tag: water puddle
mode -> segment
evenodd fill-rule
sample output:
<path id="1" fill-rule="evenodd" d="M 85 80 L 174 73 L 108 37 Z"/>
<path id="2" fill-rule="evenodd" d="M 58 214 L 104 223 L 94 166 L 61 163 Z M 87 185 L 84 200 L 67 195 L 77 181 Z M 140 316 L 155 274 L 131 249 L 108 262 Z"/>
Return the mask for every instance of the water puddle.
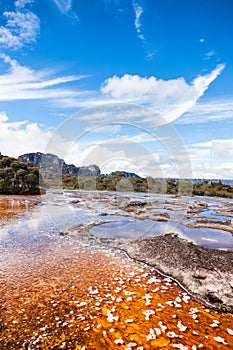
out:
<path id="1" fill-rule="evenodd" d="M 0 348 L 9 350 L 34 349 L 100 350 L 105 349 L 139 350 L 162 349 L 228 349 L 233 348 L 233 318 L 231 314 L 219 314 L 194 300 L 170 278 L 163 277 L 154 270 L 129 259 L 122 253 L 98 247 L 91 247 L 57 234 L 61 228 L 90 219 L 94 214 L 68 205 L 70 198 L 61 194 L 53 194 L 46 202 L 34 208 L 25 215 L 0 228 Z M 128 219 L 121 217 L 121 227 L 128 227 Z M 112 224 L 112 229 L 117 229 L 117 221 Z M 111 230 L 109 226 L 106 231 Z"/>
<path id="2" fill-rule="evenodd" d="M 190 228 L 183 225 L 172 222 L 158 222 L 147 219 L 143 220 L 124 219 L 119 218 L 118 221 L 115 217 L 114 221 L 111 216 L 106 216 L 105 219 L 113 220 L 112 222 L 92 227 L 89 231 L 93 234 L 98 237 L 111 238 L 116 239 L 120 238 L 131 239 L 138 239 L 162 235 L 168 233 L 176 233 L 179 237 L 193 242 L 198 245 L 208 248 L 220 248 L 224 249 L 233 248 L 233 237 L 231 233 L 225 231 L 208 228 Z"/>
<path id="3" fill-rule="evenodd" d="M 40 196 L 28 196 L 28 198 L 23 199 L 19 196 L 6 196 L 0 195 L 0 221 L 1 219 L 0 226 L 1 226 L 9 222 L 9 219 L 15 216 L 21 216 L 28 212 L 30 209 L 37 205 L 37 204 L 40 200 Z"/>

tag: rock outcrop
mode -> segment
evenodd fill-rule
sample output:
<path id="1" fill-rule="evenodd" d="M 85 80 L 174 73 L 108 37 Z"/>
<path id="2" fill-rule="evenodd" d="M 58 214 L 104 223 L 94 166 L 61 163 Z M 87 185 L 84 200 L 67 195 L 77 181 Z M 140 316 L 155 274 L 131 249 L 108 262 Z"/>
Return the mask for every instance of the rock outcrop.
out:
<path id="1" fill-rule="evenodd" d="M 89 231 L 92 227 L 109 222 L 102 220 L 97 220 L 76 225 L 66 229 L 59 233 L 62 235 L 67 235 L 73 238 L 92 245 L 104 245 L 110 248 L 114 248 L 122 250 L 131 258 L 149 265 L 155 268 L 160 272 L 175 279 L 184 288 L 197 298 L 220 311 L 233 313 L 233 281 L 232 277 L 233 271 L 233 249 L 226 250 L 210 249 L 196 245 L 171 233 L 159 236 L 135 240 L 125 239 L 122 238 L 118 239 L 103 237 L 97 237 Z"/>
<path id="2" fill-rule="evenodd" d="M 56 173 L 62 173 L 63 177 L 80 176 L 84 176 L 88 177 L 95 176 L 99 176 L 101 172 L 97 165 L 93 165 L 78 167 L 72 164 L 66 164 L 64 160 L 55 155 L 51 154 L 46 154 L 39 152 L 34 153 L 30 153 L 18 156 L 18 160 L 22 162 L 29 162 L 43 171 L 51 172 Z"/>

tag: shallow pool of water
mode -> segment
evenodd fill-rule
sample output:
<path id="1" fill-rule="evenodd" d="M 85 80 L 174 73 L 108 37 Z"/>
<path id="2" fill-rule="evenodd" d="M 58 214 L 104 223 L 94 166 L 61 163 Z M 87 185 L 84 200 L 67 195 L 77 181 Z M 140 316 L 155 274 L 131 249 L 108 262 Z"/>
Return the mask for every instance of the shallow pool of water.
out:
<path id="1" fill-rule="evenodd" d="M 221 230 L 206 228 L 189 228 L 183 225 L 172 222 L 158 222 L 150 220 L 140 220 L 128 221 L 124 218 L 123 220 L 115 220 L 112 222 L 96 226 L 90 229 L 91 233 L 99 237 L 115 238 L 138 239 L 156 236 L 168 233 L 176 233 L 181 238 L 189 240 L 198 245 L 209 248 L 233 248 L 233 236 L 228 232 Z"/>
<path id="2" fill-rule="evenodd" d="M 233 349 L 233 319 L 231 314 L 220 314 L 197 302 L 169 278 L 163 277 L 150 268 L 130 260 L 121 253 L 98 247 L 91 247 L 58 234 L 59 230 L 67 226 L 99 216 L 98 214 L 72 207 L 68 203 L 70 198 L 61 194 L 49 194 L 42 204 L 32 209 L 27 208 L 22 215 L 0 227 L 0 349 L 14 350 L 29 349 L 107 350 L 111 349 L 130 350 L 170 349 L 174 348 L 187 349 Z M 121 226 L 128 227 L 129 221 L 121 221 Z M 116 230 L 117 222 L 112 223 Z"/>

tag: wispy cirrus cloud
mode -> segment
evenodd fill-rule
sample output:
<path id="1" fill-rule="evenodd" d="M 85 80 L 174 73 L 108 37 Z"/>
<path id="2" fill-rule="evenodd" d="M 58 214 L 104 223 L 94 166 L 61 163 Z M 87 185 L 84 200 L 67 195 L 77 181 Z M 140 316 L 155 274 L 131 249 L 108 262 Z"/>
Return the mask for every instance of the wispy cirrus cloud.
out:
<path id="1" fill-rule="evenodd" d="M 136 1 L 133 1 L 132 3 L 135 15 L 135 28 L 138 34 L 138 37 L 142 40 L 144 41 L 145 39 L 142 33 L 141 32 L 141 17 L 143 13 L 143 7 L 139 5 Z"/>
<path id="2" fill-rule="evenodd" d="M 141 106 L 149 107 L 151 112 L 145 116 L 145 121 L 152 125 L 157 125 L 160 123 L 169 123 L 175 121 L 190 110 L 195 107 L 197 101 L 203 95 L 210 85 L 221 73 L 225 66 L 224 64 L 220 64 L 211 72 L 205 75 L 196 77 L 189 85 L 184 78 L 180 78 L 167 80 L 158 79 L 154 76 L 148 77 L 126 74 L 121 77 L 114 76 L 105 80 L 101 87 L 100 91 L 95 91 L 82 90 L 73 86 L 74 82 L 89 77 L 84 75 L 79 76 L 75 75 L 60 76 L 52 70 L 43 70 L 35 71 L 28 67 L 22 66 L 15 60 L 6 55 L 2 54 L 0 57 L 8 66 L 8 71 L 4 74 L 0 75 L 0 101 L 27 100 L 36 100 L 41 99 L 53 101 L 57 107 L 64 108 L 79 108 L 121 103 L 132 103 Z M 135 113 L 132 113 L 132 117 L 135 117 Z M 72 88 L 69 86 L 72 82 Z"/>
<path id="3" fill-rule="evenodd" d="M 229 98 L 220 98 L 212 100 L 208 100 L 205 102 L 199 102 L 183 116 L 176 122 L 179 124 L 192 124 L 212 122 L 221 121 L 227 121 L 233 120 L 233 97 Z"/>
<path id="4" fill-rule="evenodd" d="M 76 19 L 78 19 L 78 18 L 77 14 L 73 11 L 72 6 L 72 4 L 73 0 L 52 0 L 55 5 L 56 5 L 59 10 L 63 15 L 67 15 Z"/>
<path id="5" fill-rule="evenodd" d="M 35 71 L 30 68 L 21 65 L 15 60 L 4 54 L 0 54 L 0 58 L 9 66 L 8 72 L 4 74 L 0 75 L 0 101 L 5 101 L 39 99 L 50 99 L 55 100 L 59 98 L 76 98 L 86 92 L 77 91 L 64 87 L 64 84 L 80 80 L 86 77 L 82 75 L 78 76 L 73 75 L 69 76 L 54 76 L 54 72 L 50 70 L 45 70 Z"/>
<path id="6" fill-rule="evenodd" d="M 205 60 L 208 60 L 212 58 L 212 57 L 216 55 L 216 54 L 215 50 L 210 50 L 212 51 L 207 52 L 204 57 Z"/>
<path id="7" fill-rule="evenodd" d="M 16 11 L 7 11 L 3 12 L 3 16 L 6 20 L 6 24 L 0 27 L 0 45 L 4 48 L 10 49 L 15 51 L 23 48 L 24 46 L 35 43 L 38 35 L 40 31 L 40 21 L 36 14 L 30 11 L 25 9 L 26 4 L 33 2 L 30 0 L 19 0 L 15 2 Z"/>
<path id="8" fill-rule="evenodd" d="M 147 42 L 147 41 L 144 34 L 143 35 L 142 24 L 142 16 L 144 12 L 144 9 L 142 5 L 137 2 L 139 1 L 133 0 L 132 1 L 132 6 L 134 11 L 135 17 L 134 23 L 138 38 L 141 40 L 146 51 L 146 54 L 145 59 L 147 60 L 151 60 L 158 51 L 158 50 L 153 48 L 151 44 Z"/>
<path id="9" fill-rule="evenodd" d="M 26 5 L 34 2 L 34 0 L 19 0 L 15 1 L 15 4 L 16 8 L 24 8 Z"/>

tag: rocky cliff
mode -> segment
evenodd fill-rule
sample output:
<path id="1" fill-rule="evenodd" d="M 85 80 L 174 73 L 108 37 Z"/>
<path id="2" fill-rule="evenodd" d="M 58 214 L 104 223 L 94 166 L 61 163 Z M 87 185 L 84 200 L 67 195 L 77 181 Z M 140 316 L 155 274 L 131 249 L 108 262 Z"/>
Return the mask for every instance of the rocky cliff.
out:
<path id="1" fill-rule="evenodd" d="M 78 167 L 72 164 L 66 164 L 64 160 L 55 155 L 51 154 L 46 154 L 39 152 L 34 153 L 30 153 L 19 156 L 18 160 L 22 162 L 30 162 L 35 166 L 43 170 L 43 174 L 46 171 L 55 173 L 62 172 L 63 177 L 80 176 L 90 177 L 99 176 L 101 172 L 97 165 L 93 165 Z"/>

